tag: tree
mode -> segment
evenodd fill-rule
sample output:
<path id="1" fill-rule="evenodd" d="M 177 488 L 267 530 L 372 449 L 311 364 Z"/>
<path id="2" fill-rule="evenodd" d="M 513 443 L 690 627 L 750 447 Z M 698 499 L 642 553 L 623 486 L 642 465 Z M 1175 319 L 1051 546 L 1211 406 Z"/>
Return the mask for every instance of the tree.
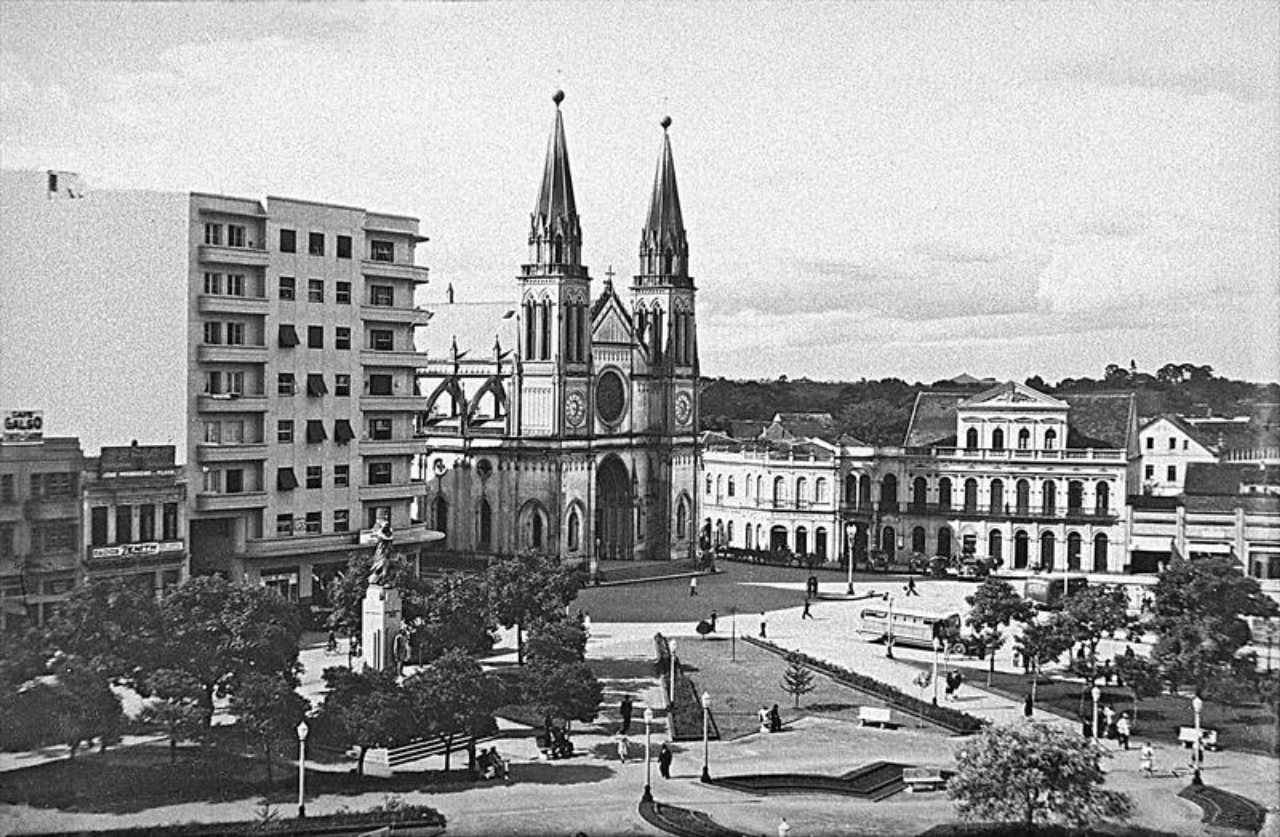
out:
<path id="1" fill-rule="evenodd" d="M 524 647 L 523 630 L 530 622 L 551 621 L 572 602 L 583 583 L 582 571 L 560 564 L 558 560 L 538 555 L 530 555 L 496 561 L 487 568 L 486 583 L 489 594 L 490 612 L 500 625 L 507 628 L 515 627 L 517 631 L 517 664 L 524 664 Z"/>
<path id="2" fill-rule="evenodd" d="M 1041 666 L 1053 663 L 1069 650 L 1072 644 L 1072 637 L 1061 615 L 1056 613 L 1045 622 L 1029 622 L 1015 642 L 1015 646 L 1024 659 L 1030 661 L 1032 670 L 1038 675 Z"/>
<path id="3" fill-rule="evenodd" d="M 82 743 L 98 738 L 103 752 L 108 745 L 119 741 L 123 715 L 120 699 L 111 690 L 105 678 L 83 659 L 59 653 L 50 661 L 51 677 L 40 680 L 32 697 L 44 704 L 49 738 L 69 745 L 72 760 Z"/>
<path id="4" fill-rule="evenodd" d="M 500 701 L 500 691 L 491 676 L 486 675 L 477 661 L 456 650 L 447 652 L 404 682 L 404 689 L 415 720 L 414 727 L 439 738 L 445 745 L 445 771 L 450 768 L 450 750 L 459 737 L 487 735 L 497 729 L 493 712 Z M 474 746 L 470 758 L 474 763 Z"/>
<path id="5" fill-rule="evenodd" d="M 202 701 L 203 687 L 195 678 L 183 672 L 166 669 L 161 669 L 150 673 L 145 684 L 152 697 L 144 707 L 141 716 L 144 721 L 162 726 L 169 738 L 171 764 L 175 763 L 177 745 L 180 740 L 189 739 L 207 740 L 206 732 L 211 724 Z"/>
<path id="6" fill-rule="evenodd" d="M 372 550 L 365 549 L 349 553 L 346 567 L 332 578 L 327 589 L 328 599 L 333 608 L 327 620 L 328 627 L 341 630 L 349 635 L 358 634 L 362 623 L 362 608 L 368 585 L 368 579 L 372 562 Z M 400 590 L 404 597 L 404 618 L 406 622 L 423 615 L 417 609 L 425 590 L 425 581 L 412 573 L 404 560 L 391 560 L 388 565 L 386 583 Z"/>
<path id="7" fill-rule="evenodd" d="M 984 727 L 957 751 L 957 774 L 948 782 L 947 793 L 964 819 L 1018 821 L 1030 830 L 1037 822 L 1058 821 L 1071 825 L 1088 825 L 1106 819 L 1127 819 L 1133 807 L 1127 794 L 1102 789 L 1104 777 L 1100 764 L 1105 752 L 1096 743 L 1060 727 L 1039 723 Z"/>
<path id="8" fill-rule="evenodd" d="M 242 677 L 231 699 L 230 709 L 237 719 L 237 727 L 261 747 L 266 759 L 268 788 L 273 782 L 273 753 L 282 741 L 293 740 L 298 723 L 304 719 L 309 705 L 306 699 L 297 694 L 291 681 L 279 675 L 263 674 L 253 672 Z"/>
<path id="9" fill-rule="evenodd" d="M 363 775 L 363 767 L 368 750 L 377 747 L 392 748 L 409 743 L 421 734 L 415 727 L 416 716 L 407 692 L 391 672 L 373 670 L 357 673 L 342 667 L 332 667 L 324 670 L 323 677 L 327 687 L 326 698 L 317 717 L 317 728 L 332 730 L 343 743 L 356 746 L 359 750 L 357 774 Z"/>
<path id="10" fill-rule="evenodd" d="M 787 657 L 788 667 L 783 675 L 782 689 L 787 693 L 793 696 L 795 701 L 795 707 L 798 708 L 800 697 L 816 689 L 813 672 L 803 665 L 798 656 L 792 654 Z"/>
<path id="11" fill-rule="evenodd" d="M 294 684 L 297 674 L 298 641 L 300 630 L 296 609 L 273 591 L 262 587 L 239 586 L 218 577 L 199 577 L 190 580 L 166 596 L 161 606 L 162 618 L 160 666 L 184 673 L 202 685 L 201 704 L 208 718 L 212 718 L 214 697 L 232 694 L 243 679 L 252 674 L 278 678 Z"/>
<path id="12" fill-rule="evenodd" d="M 994 669 L 996 652 L 1005 640 L 998 628 L 1009 625 L 1013 621 L 1028 622 L 1035 618 L 1035 606 L 1019 595 L 1009 582 L 995 578 L 987 578 L 966 601 L 971 607 L 968 620 L 973 629 L 984 632 L 984 643 L 989 650 L 990 661 L 987 682 L 989 686 Z"/>
<path id="13" fill-rule="evenodd" d="M 449 573 L 441 578 L 413 586 L 405 599 L 406 617 L 412 618 L 415 611 L 420 612 L 414 628 L 413 639 L 421 659 L 434 660 L 450 649 L 456 649 L 478 657 L 489 655 L 496 642 L 496 622 L 490 614 L 487 590 L 482 576 L 465 573 Z"/>
<path id="14" fill-rule="evenodd" d="M 1158 666 L 1147 657 L 1121 655 L 1116 656 L 1114 662 L 1119 678 L 1133 694 L 1133 720 L 1136 725 L 1138 717 L 1138 702 L 1144 697 L 1155 697 L 1162 692 L 1163 680 Z"/>
<path id="15" fill-rule="evenodd" d="M 160 611 L 152 591 L 121 579 L 91 579 L 77 587 L 48 627 L 44 646 L 74 657 L 111 682 L 136 688 L 148 668 L 155 664 L 160 628 Z"/>
<path id="16" fill-rule="evenodd" d="M 586 655 L 587 634 L 583 625 L 579 620 L 565 617 L 561 614 L 558 618 L 531 625 L 526 647 L 527 658 L 530 663 L 554 665 L 584 662 Z"/>
<path id="17" fill-rule="evenodd" d="M 1105 585 L 1095 586 L 1091 585 L 1066 598 L 1062 617 L 1074 640 L 1088 647 L 1087 661 L 1090 681 L 1095 681 L 1097 677 L 1097 647 L 1103 637 L 1110 637 L 1119 631 L 1128 629 L 1135 621 L 1128 613 L 1128 599 L 1122 588 L 1117 586 Z"/>
<path id="18" fill-rule="evenodd" d="M 519 686 L 523 702 L 537 707 L 545 717 L 550 719 L 559 718 L 568 721 L 576 720 L 588 723 L 596 718 L 602 696 L 602 687 L 586 662 L 575 663 L 531 664 L 522 672 Z"/>
<path id="19" fill-rule="evenodd" d="M 1105 368 L 1104 375 L 1104 381 L 1107 385 L 1115 387 L 1127 387 L 1131 382 L 1131 375 L 1130 371 L 1116 364 L 1110 364 Z"/>

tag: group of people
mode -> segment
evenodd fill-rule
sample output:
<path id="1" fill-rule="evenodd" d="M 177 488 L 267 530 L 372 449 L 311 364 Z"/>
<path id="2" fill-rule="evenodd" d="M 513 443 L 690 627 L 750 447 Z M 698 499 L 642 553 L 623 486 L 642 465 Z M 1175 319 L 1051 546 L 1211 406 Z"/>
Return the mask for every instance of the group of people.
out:
<path id="1" fill-rule="evenodd" d="M 503 759 L 494 746 L 488 750 L 480 753 L 476 760 L 477 768 L 482 779 L 494 779 L 500 776 L 505 780 L 510 780 L 510 769 L 509 762 Z"/>
<path id="2" fill-rule="evenodd" d="M 945 695 L 948 700 L 956 701 L 958 691 L 963 682 L 964 678 L 960 671 L 953 669 L 945 675 Z"/>
<path id="3" fill-rule="evenodd" d="M 1102 721 L 1098 736 L 1117 741 L 1123 749 L 1128 750 L 1132 729 L 1130 717 L 1127 711 L 1117 714 L 1110 705 L 1104 705 L 1101 709 Z"/>
<path id="4" fill-rule="evenodd" d="M 780 732 L 783 726 L 779 710 L 779 706 L 775 703 L 771 709 L 763 706 L 759 709 L 760 732 L 765 733 L 771 733 Z"/>

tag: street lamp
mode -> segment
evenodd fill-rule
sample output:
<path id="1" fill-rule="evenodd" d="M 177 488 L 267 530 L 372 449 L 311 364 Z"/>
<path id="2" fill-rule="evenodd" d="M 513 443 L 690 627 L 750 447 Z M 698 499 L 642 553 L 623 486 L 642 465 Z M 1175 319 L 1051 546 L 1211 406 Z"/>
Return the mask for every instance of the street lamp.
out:
<path id="1" fill-rule="evenodd" d="M 892 596 L 886 593 L 886 597 L 888 602 L 888 619 L 886 633 L 886 657 L 890 659 L 894 659 L 892 647 L 893 645 L 893 606 L 894 600 Z"/>
<path id="2" fill-rule="evenodd" d="M 674 705 L 675 696 L 676 670 L 676 664 L 677 642 L 672 638 L 669 642 L 670 671 L 669 682 L 669 705 Z"/>
<path id="3" fill-rule="evenodd" d="M 1093 703 L 1092 720 L 1091 733 L 1095 743 L 1098 743 L 1098 725 L 1099 703 L 1101 692 L 1100 688 L 1095 685 L 1091 690 L 1091 695 Z"/>
<path id="4" fill-rule="evenodd" d="M 1193 769 L 1192 786 L 1202 786 L 1201 767 L 1203 756 L 1201 730 L 1201 713 L 1203 706 L 1203 701 L 1197 693 L 1192 700 L 1192 707 L 1194 712 L 1195 728 L 1195 742 L 1193 750 Z"/>
<path id="5" fill-rule="evenodd" d="M 645 725 L 645 751 L 646 781 L 642 801 L 647 802 L 652 802 L 651 785 L 651 772 L 650 751 L 651 743 L 651 724 L 653 720 L 653 710 L 647 706 L 643 714 L 643 718 Z"/>
<path id="6" fill-rule="evenodd" d="M 704 757 L 702 770 L 701 781 L 708 784 L 711 781 L 709 773 L 709 714 L 711 702 L 711 698 L 708 692 L 704 692 L 702 696 Z"/>
<path id="7" fill-rule="evenodd" d="M 305 801 L 305 744 L 309 729 L 304 719 L 299 724 L 296 729 L 299 742 L 298 781 L 298 818 L 306 818 Z"/>
<path id="8" fill-rule="evenodd" d="M 847 591 L 847 595 L 851 597 L 854 595 L 853 578 L 854 550 L 854 539 L 856 536 L 856 530 L 852 527 L 846 527 L 847 563 L 848 576 Z"/>
<path id="9" fill-rule="evenodd" d="M 933 670 L 932 674 L 933 686 L 933 705 L 937 706 L 938 678 L 938 659 L 942 644 L 942 640 L 935 636 L 933 640 Z"/>

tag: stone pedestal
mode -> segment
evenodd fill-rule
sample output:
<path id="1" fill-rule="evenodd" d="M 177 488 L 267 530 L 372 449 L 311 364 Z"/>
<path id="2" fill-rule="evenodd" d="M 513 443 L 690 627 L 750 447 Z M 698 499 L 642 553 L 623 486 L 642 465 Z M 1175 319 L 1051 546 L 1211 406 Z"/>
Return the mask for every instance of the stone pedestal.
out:
<path id="1" fill-rule="evenodd" d="M 378 670 L 394 670 L 393 643 L 402 626 L 401 599 L 398 589 L 371 585 L 367 589 L 362 608 L 362 667 Z"/>

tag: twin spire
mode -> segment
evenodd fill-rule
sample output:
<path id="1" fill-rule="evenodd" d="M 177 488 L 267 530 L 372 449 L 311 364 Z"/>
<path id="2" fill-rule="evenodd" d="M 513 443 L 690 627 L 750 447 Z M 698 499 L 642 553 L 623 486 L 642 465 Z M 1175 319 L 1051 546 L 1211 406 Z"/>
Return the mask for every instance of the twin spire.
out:
<path id="1" fill-rule="evenodd" d="M 564 98 L 563 91 L 556 91 L 552 98 L 556 108 L 541 184 L 531 220 L 529 269 L 586 276 L 581 263 L 581 230 L 575 201 L 560 104 Z M 655 177 L 648 216 L 642 233 L 639 280 L 642 284 L 688 284 L 688 253 L 680 206 L 673 159 L 667 130 L 672 120 L 666 116 L 661 123 L 664 130 L 662 148 Z"/>

